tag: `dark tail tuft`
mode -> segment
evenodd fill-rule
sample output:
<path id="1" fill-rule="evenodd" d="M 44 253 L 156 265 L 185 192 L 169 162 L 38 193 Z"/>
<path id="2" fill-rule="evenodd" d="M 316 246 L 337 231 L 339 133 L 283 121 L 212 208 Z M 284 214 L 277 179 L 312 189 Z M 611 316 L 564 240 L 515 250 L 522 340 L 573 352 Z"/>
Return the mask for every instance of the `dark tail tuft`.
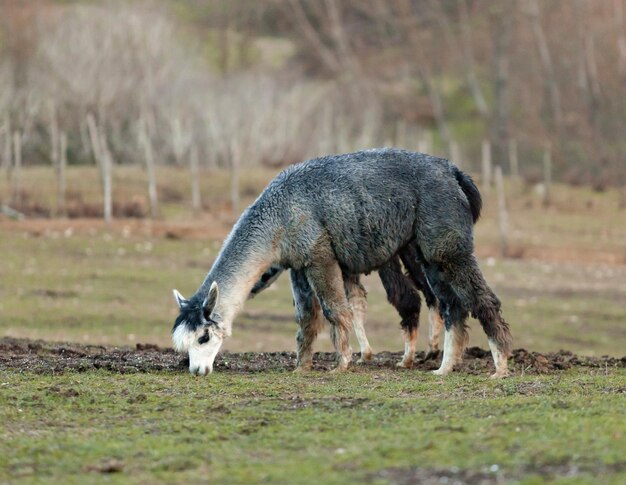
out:
<path id="1" fill-rule="evenodd" d="M 466 174 L 456 167 L 454 167 L 454 174 L 461 188 L 465 194 L 469 202 L 474 224 L 479 219 L 482 206 L 482 199 L 478 189 L 470 176 Z"/>

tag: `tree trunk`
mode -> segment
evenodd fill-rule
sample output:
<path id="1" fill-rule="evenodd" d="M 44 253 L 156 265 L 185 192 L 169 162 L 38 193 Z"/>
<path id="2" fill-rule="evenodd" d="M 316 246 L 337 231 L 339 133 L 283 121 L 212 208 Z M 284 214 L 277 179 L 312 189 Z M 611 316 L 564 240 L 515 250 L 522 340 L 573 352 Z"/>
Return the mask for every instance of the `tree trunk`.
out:
<path id="1" fill-rule="evenodd" d="M 143 147 L 148 181 L 148 193 L 151 218 L 155 220 L 158 216 L 158 203 L 157 186 L 155 164 L 152 143 L 147 131 L 145 119 L 139 121 L 139 133 L 140 145 Z"/>
<path id="2" fill-rule="evenodd" d="M 614 0 L 613 4 L 614 6 L 614 15 L 616 23 L 617 37 L 617 44 L 619 59 L 620 72 L 623 77 L 623 81 L 626 82 L 626 31 L 624 23 L 624 13 L 623 0 Z"/>
<path id="3" fill-rule="evenodd" d="M 5 169 L 7 182 L 11 181 L 11 176 L 13 163 L 12 158 L 12 133 L 10 119 L 7 115 L 5 122 L 5 140 L 3 154 L 3 168 Z"/>
<path id="4" fill-rule="evenodd" d="M 337 4 L 337 0 L 325 0 L 326 8 L 332 36 L 334 41 L 337 46 L 337 50 L 341 63 L 348 72 L 350 77 L 350 81 L 356 85 L 367 91 L 367 87 L 364 81 L 364 77 L 361 72 L 361 67 L 357 58 L 350 47 L 342 21 L 340 9 Z"/>
<path id="5" fill-rule="evenodd" d="M 551 196 L 552 174 L 552 162 L 551 145 L 548 143 L 544 149 L 543 164 L 544 193 L 543 194 L 543 205 L 547 207 L 551 204 Z"/>
<path id="6" fill-rule="evenodd" d="M 498 216 L 501 245 L 501 253 L 503 257 L 507 257 L 509 253 L 508 238 L 508 214 L 506 206 L 505 188 L 503 178 L 502 169 L 500 165 L 496 165 L 495 170 L 495 175 L 496 187 L 498 202 Z"/>
<path id="7" fill-rule="evenodd" d="M 471 31 L 467 4 L 466 0 L 458 0 L 458 4 L 460 16 L 460 27 L 462 39 L 461 44 L 462 56 L 466 80 L 477 109 L 482 117 L 485 119 L 489 116 L 489 109 L 475 72 L 475 64 L 472 41 Z"/>
<path id="8" fill-rule="evenodd" d="M 405 0 L 397 4 L 398 12 L 398 16 L 404 20 L 399 27 L 400 29 L 404 25 L 404 29 L 411 55 L 416 58 L 414 65 L 416 74 L 428 95 L 439 134 L 445 146 L 444 151 L 449 154 L 450 152 L 451 133 L 446 119 L 443 101 L 438 83 L 434 79 L 433 73 L 425 68 L 431 63 L 426 61 L 427 58 L 424 52 L 423 45 L 423 40 L 419 35 L 419 23 L 416 17 L 410 0 Z"/>
<path id="9" fill-rule="evenodd" d="M 59 179 L 60 173 L 59 140 L 59 130 L 55 104 L 51 101 L 50 106 L 50 125 L 49 129 L 50 141 L 50 159 L 52 167 L 57 179 L 57 197 L 55 211 L 55 216 L 60 216 L 62 202 L 60 196 L 60 181 Z"/>
<path id="10" fill-rule="evenodd" d="M 509 143 L 509 160 L 512 180 L 516 183 L 520 182 L 519 181 L 519 174 L 518 153 L 517 144 L 516 140 L 510 138 Z"/>
<path id="11" fill-rule="evenodd" d="M 231 162 L 230 166 L 231 172 L 231 179 L 230 194 L 232 210 L 234 215 L 239 215 L 240 195 L 239 183 L 240 167 L 240 149 L 238 146 L 236 141 L 231 141 Z"/>
<path id="12" fill-rule="evenodd" d="M 12 177 L 12 202 L 15 207 L 20 207 L 22 203 L 21 171 L 22 161 L 22 135 L 20 131 L 15 131 L 13 135 L 13 143 L 14 167 Z"/>
<path id="13" fill-rule="evenodd" d="M 482 161 L 481 165 L 482 169 L 482 190 L 486 195 L 490 193 L 492 181 L 492 169 L 491 146 L 489 140 L 483 140 L 482 147 Z"/>
<path id="14" fill-rule="evenodd" d="M 87 124 L 85 119 L 81 119 L 79 126 L 79 130 L 81 142 L 82 152 L 85 157 L 88 157 L 91 151 L 90 144 L 89 132 Z"/>
<path id="15" fill-rule="evenodd" d="M 435 120 L 440 137 L 445 146 L 445 152 L 450 153 L 451 134 L 445 116 L 443 101 L 437 84 L 430 79 L 424 70 L 418 67 L 418 76 L 425 87 L 429 97 Z"/>
<path id="16" fill-rule="evenodd" d="M 200 189 L 199 166 L 199 161 L 198 148 L 194 143 L 190 150 L 190 165 L 191 177 L 192 199 L 192 206 L 193 210 L 196 214 L 200 212 L 202 208 L 201 195 Z"/>
<path id="17" fill-rule="evenodd" d="M 104 175 L 103 179 L 104 197 L 104 218 L 106 223 L 111 223 L 113 216 L 112 184 L 112 172 L 113 162 L 111 153 L 108 147 L 106 136 L 103 130 L 101 130 L 101 143 L 103 159 L 103 171 Z"/>
<path id="18" fill-rule="evenodd" d="M 422 131 L 420 134 L 418 144 L 418 151 L 425 154 L 432 154 L 432 134 L 428 131 Z"/>
<path id="19" fill-rule="evenodd" d="M 230 16 L 227 10 L 229 8 L 228 3 L 222 5 L 220 14 L 218 15 L 219 19 L 218 34 L 218 43 L 219 56 L 218 63 L 221 74 L 225 74 L 229 68 L 230 49 L 229 34 L 229 26 Z"/>
<path id="20" fill-rule="evenodd" d="M 171 121 L 172 145 L 174 155 L 176 162 L 177 166 L 182 166 L 182 160 L 184 155 L 186 142 L 185 141 L 183 133 L 183 127 L 181 121 L 179 117 L 174 117 Z"/>
<path id="21" fill-rule="evenodd" d="M 495 103 L 491 129 L 491 136 L 493 144 L 493 158 L 497 164 L 501 164 L 505 157 L 507 150 L 507 143 L 509 135 L 509 131 L 508 127 L 509 119 L 508 80 L 509 70 L 509 50 L 511 35 L 511 26 L 512 22 L 511 5 L 507 2 L 501 2 L 502 7 L 499 11 L 499 15 L 494 19 L 496 26 L 496 30 L 494 42 L 495 46 L 494 67 L 494 87 Z"/>
<path id="22" fill-rule="evenodd" d="M 59 138 L 59 160 L 56 172 L 57 178 L 57 216 L 66 217 L 66 177 L 67 155 L 67 137 L 65 132 L 61 130 Z"/>
<path id="23" fill-rule="evenodd" d="M 293 17 L 300 31 L 309 44 L 325 66 L 332 72 L 339 72 L 341 69 L 341 65 L 334 52 L 325 45 L 316 29 L 311 24 L 299 0 L 289 0 Z"/>
<path id="24" fill-rule="evenodd" d="M 559 134 L 562 124 L 562 114 L 559 85 L 557 81 L 552 58 L 544 31 L 541 24 L 540 11 L 537 0 L 527 0 L 527 13 L 538 50 L 544 76 L 543 77 L 544 86 L 550 101 L 552 116 L 552 120 L 555 129 Z"/>
<path id="25" fill-rule="evenodd" d="M 111 164 L 111 159 L 106 146 L 106 140 L 103 134 L 101 134 L 95 119 L 90 112 L 87 116 L 87 124 L 95 160 L 100 170 L 102 188 L 103 192 L 103 214 L 105 222 L 108 224 L 112 221 Z"/>
<path id="26" fill-rule="evenodd" d="M 451 143 L 451 147 L 450 160 L 461 169 L 463 168 L 462 161 L 462 157 L 459 145 L 454 139 Z"/>

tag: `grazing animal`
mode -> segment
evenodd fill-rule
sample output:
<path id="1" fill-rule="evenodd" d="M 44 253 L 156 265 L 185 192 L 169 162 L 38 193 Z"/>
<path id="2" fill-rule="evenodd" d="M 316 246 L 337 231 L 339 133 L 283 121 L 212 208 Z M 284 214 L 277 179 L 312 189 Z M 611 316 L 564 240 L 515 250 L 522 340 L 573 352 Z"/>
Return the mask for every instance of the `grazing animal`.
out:
<path id="1" fill-rule="evenodd" d="M 429 286 L 422 269 L 417 259 L 416 248 L 410 244 L 390 260 L 378 269 L 379 276 L 386 291 L 388 300 L 396 309 L 402 318 L 401 325 L 404 334 L 405 348 L 403 358 L 396 366 L 409 368 L 413 365 L 417 341 L 421 300 L 418 292 L 423 292 L 429 311 L 429 352 L 426 357 L 427 359 L 435 357 L 439 354 L 439 339 L 443 325 L 443 320 L 438 310 L 436 298 Z M 367 307 L 366 292 L 360 282 L 358 275 L 350 275 L 343 274 L 346 296 L 353 312 L 353 326 L 360 348 L 360 363 L 371 360 L 372 351 L 364 329 L 364 320 Z M 251 291 L 250 298 L 254 297 L 267 288 L 277 279 L 285 269 L 278 266 L 272 266 L 255 284 Z M 303 320 L 300 314 L 306 308 L 320 304 L 316 302 L 307 302 L 307 306 L 303 309 L 302 305 L 296 308 L 296 317 L 299 322 Z M 401 261 L 405 264 L 406 274 L 402 270 Z"/>
<path id="2" fill-rule="evenodd" d="M 309 367 L 312 357 L 311 347 L 319 329 L 320 312 L 331 324 L 331 338 L 338 355 L 337 372 L 347 369 L 351 359 L 349 339 L 354 313 L 347 299 L 343 274 L 356 275 L 373 271 L 387 263 L 406 245 L 415 241 L 417 255 L 444 317 L 445 331 L 443 360 L 436 374 L 447 375 L 461 358 L 467 339 L 465 320 L 470 313 L 479 320 L 487 336 L 496 368 L 495 377 L 506 376 L 512 341 L 508 325 L 502 317 L 500 301 L 486 283 L 473 253 L 473 223 L 480 213 L 481 201 L 479 192 L 470 178 L 446 160 L 424 154 L 394 149 L 376 149 L 347 154 L 318 158 L 289 167 L 277 176 L 238 220 L 201 286 L 188 301 L 175 291 L 180 311 L 173 328 L 172 336 L 175 349 L 189 352 L 190 372 L 203 375 L 212 371 L 214 360 L 225 338 L 231 335 L 233 321 L 259 278 L 273 265 L 290 269 L 296 307 L 318 300 L 320 309 L 302 312 L 297 348 L 298 368 Z"/>

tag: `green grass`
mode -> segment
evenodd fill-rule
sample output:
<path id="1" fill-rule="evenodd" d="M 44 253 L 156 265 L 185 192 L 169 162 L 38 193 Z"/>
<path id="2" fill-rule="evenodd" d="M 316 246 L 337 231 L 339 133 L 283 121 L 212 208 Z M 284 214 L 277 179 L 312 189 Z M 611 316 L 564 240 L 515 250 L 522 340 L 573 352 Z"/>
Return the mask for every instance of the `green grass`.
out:
<path id="1" fill-rule="evenodd" d="M 384 484 L 382 469 L 419 467 L 436 474 L 452 469 L 483 472 L 497 464 L 498 473 L 507 480 L 524 478 L 526 483 L 544 483 L 558 469 L 577 466 L 579 472 L 562 483 L 622 483 L 626 478 L 626 424 L 623 413 L 626 372 L 622 368 L 599 372 L 580 368 L 560 375 L 517 377 L 500 382 L 464 375 L 453 375 L 443 381 L 424 373 L 362 370 L 340 375 L 317 373 L 298 375 L 288 372 L 252 374 L 217 373 L 207 378 L 194 378 L 183 373 L 116 375 L 105 372 L 82 374 L 68 373 L 60 376 L 5 372 L 0 375 L 0 481 L 85 483 L 104 482 L 194 483 L 200 481 L 215 483 L 320 483 L 362 483 L 367 480 Z M 107 475 L 100 471 L 113 461 L 122 471 Z"/>

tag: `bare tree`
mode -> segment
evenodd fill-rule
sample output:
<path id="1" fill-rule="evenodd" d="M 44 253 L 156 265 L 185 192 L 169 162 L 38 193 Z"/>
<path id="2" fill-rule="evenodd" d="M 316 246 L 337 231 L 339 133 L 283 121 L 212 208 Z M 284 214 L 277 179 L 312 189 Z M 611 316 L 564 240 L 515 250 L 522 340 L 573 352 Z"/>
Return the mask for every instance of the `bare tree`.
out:
<path id="1" fill-rule="evenodd" d="M 65 132 L 61 130 L 59 137 L 59 161 L 57 169 L 57 214 L 61 216 L 66 216 L 66 178 L 67 156 L 67 136 Z"/>
<path id="2" fill-rule="evenodd" d="M 328 14 L 327 16 L 329 20 L 331 33 L 337 47 L 337 51 L 343 67 L 344 65 L 350 74 L 350 80 L 363 87 L 364 83 L 364 79 L 358 59 L 351 48 L 342 23 L 341 12 L 336 0 L 324 0 Z"/>
<path id="3" fill-rule="evenodd" d="M 237 215 L 239 214 L 240 196 L 240 190 L 239 183 L 240 177 L 241 151 L 236 142 L 231 142 L 231 162 L 230 166 L 231 174 L 231 180 L 230 191 L 231 203 L 233 214 Z"/>
<path id="4" fill-rule="evenodd" d="M 626 30 L 624 20 L 624 9 L 623 0 L 613 0 L 615 22 L 617 34 L 617 44 L 619 59 L 620 71 L 626 83 Z"/>
<path id="5" fill-rule="evenodd" d="M 412 54 L 417 59 L 411 64 L 414 69 L 416 75 L 425 89 L 428 95 L 439 134 L 445 146 L 447 153 L 450 153 L 451 133 L 445 115 L 443 100 L 439 85 L 433 77 L 433 73 L 428 68 L 429 63 L 425 61 L 427 57 L 424 51 L 424 40 L 420 36 L 419 22 L 412 4 L 409 0 L 403 0 L 394 5 L 397 7 L 397 20 L 398 24 L 403 30 L 408 41 L 408 45 Z"/>
<path id="6" fill-rule="evenodd" d="M 491 189 L 492 181 L 492 160 L 491 145 L 488 140 L 483 140 L 482 147 L 482 156 L 481 160 L 482 178 L 481 180 L 482 184 L 482 190 L 485 194 L 489 194 Z"/>
<path id="7" fill-rule="evenodd" d="M 190 170 L 191 176 L 192 198 L 192 207 L 195 213 L 199 213 L 202 208 L 200 185 L 199 164 L 199 160 L 198 149 L 196 145 L 192 145 L 190 152 Z"/>
<path id="8" fill-rule="evenodd" d="M 493 146 L 493 155 L 496 165 L 501 165 L 507 151 L 507 146 L 509 134 L 509 91 L 508 87 L 509 69 L 509 49 L 511 37 L 512 17 L 512 4 L 507 0 L 500 1 L 500 8 L 498 14 L 494 20 L 496 26 L 494 44 L 495 48 L 493 81 L 494 85 L 494 109 L 492 118 L 491 135 Z"/>
<path id="9" fill-rule="evenodd" d="M 544 87 L 551 106 L 552 121 L 557 132 L 560 132 L 562 124 L 561 94 L 556 76 L 553 59 L 548 44 L 541 22 L 541 12 L 537 0 L 526 0 L 526 12 L 530 22 L 531 30 L 535 40 L 542 66 Z"/>
<path id="10" fill-rule="evenodd" d="M 60 167 L 60 148 L 59 150 L 60 140 L 59 129 L 57 116 L 56 105 L 53 100 L 50 103 L 50 122 L 49 126 L 50 144 L 50 157 L 51 165 L 56 177 L 57 187 L 56 214 L 57 216 L 62 215 L 62 211 L 64 211 L 64 189 L 62 193 L 61 188 L 64 183 L 61 179 L 64 174 Z"/>
<path id="11" fill-rule="evenodd" d="M 143 150 L 148 182 L 148 193 L 151 217 L 155 220 L 158 216 L 158 198 L 157 191 L 156 172 L 152 141 L 150 138 L 147 127 L 147 121 L 143 116 L 138 123 L 139 143 Z"/>
<path id="12" fill-rule="evenodd" d="M 300 31 L 310 46 L 319 57 L 325 66 L 332 72 L 340 72 L 340 62 L 333 50 L 326 46 L 318 32 L 313 26 L 307 16 L 299 0 L 288 0 L 295 20 Z"/>
<path id="13" fill-rule="evenodd" d="M 513 139 L 509 139 L 509 155 L 508 157 L 510 165 L 510 170 L 511 176 L 513 181 L 517 183 L 519 180 L 519 167 L 518 156 L 517 141 Z"/>
<path id="14" fill-rule="evenodd" d="M 550 143 L 547 143 L 544 149 L 543 160 L 543 178 L 544 182 L 543 203 L 544 206 L 549 206 L 552 201 L 551 195 L 552 187 L 552 148 Z"/>
<path id="15" fill-rule="evenodd" d="M 501 245 L 501 253 L 503 257 L 507 257 L 509 253 L 508 232 L 508 213 L 506 203 L 505 189 L 502 170 L 502 166 L 498 165 L 495 168 L 495 178 L 498 201 L 498 217 Z"/>
<path id="16" fill-rule="evenodd" d="M 14 164 L 12 175 L 12 201 L 15 206 L 21 206 L 22 202 L 22 170 L 21 172 L 22 164 L 22 133 L 16 130 L 13 134 L 13 144 Z"/>
<path id="17" fill-rule="evenodd" d="M 9 116 L 6 115 L 4 125 L 4 139 L 3 162 L 3 167 L 6 173 L 7 182 L 11 179 L 12 164 L 12 133 L 10 120 Z"/>
<path id="18" fill-rule="evenodd" d="M 106 143 L 106 139 L 99 128 L 93 115 L 90 112 L 87 116 L 87 124 L 89 131 L 93 153 L 96 163 L 99 167 L 101 179 L 103 195 L 103 213 L 104 219 L 107 224 L 112 221 L 112 177 L 111 172 L 112 166 L 112 160 Z"/>
<path id="19" fill-rule="evenodd" d="M 489 115 L 489 109 L 475 71 L 475 62 L 473 48 L 473 42 L 471 33 L 470 20 L 466 0 L 458 0 L 458 4 L 460 17 L 460 27 L 462 39 L 460 43 L 465 74 L 467 82 L 475 102 L 477 108 L 482 117 L 485 118 Z"/>

